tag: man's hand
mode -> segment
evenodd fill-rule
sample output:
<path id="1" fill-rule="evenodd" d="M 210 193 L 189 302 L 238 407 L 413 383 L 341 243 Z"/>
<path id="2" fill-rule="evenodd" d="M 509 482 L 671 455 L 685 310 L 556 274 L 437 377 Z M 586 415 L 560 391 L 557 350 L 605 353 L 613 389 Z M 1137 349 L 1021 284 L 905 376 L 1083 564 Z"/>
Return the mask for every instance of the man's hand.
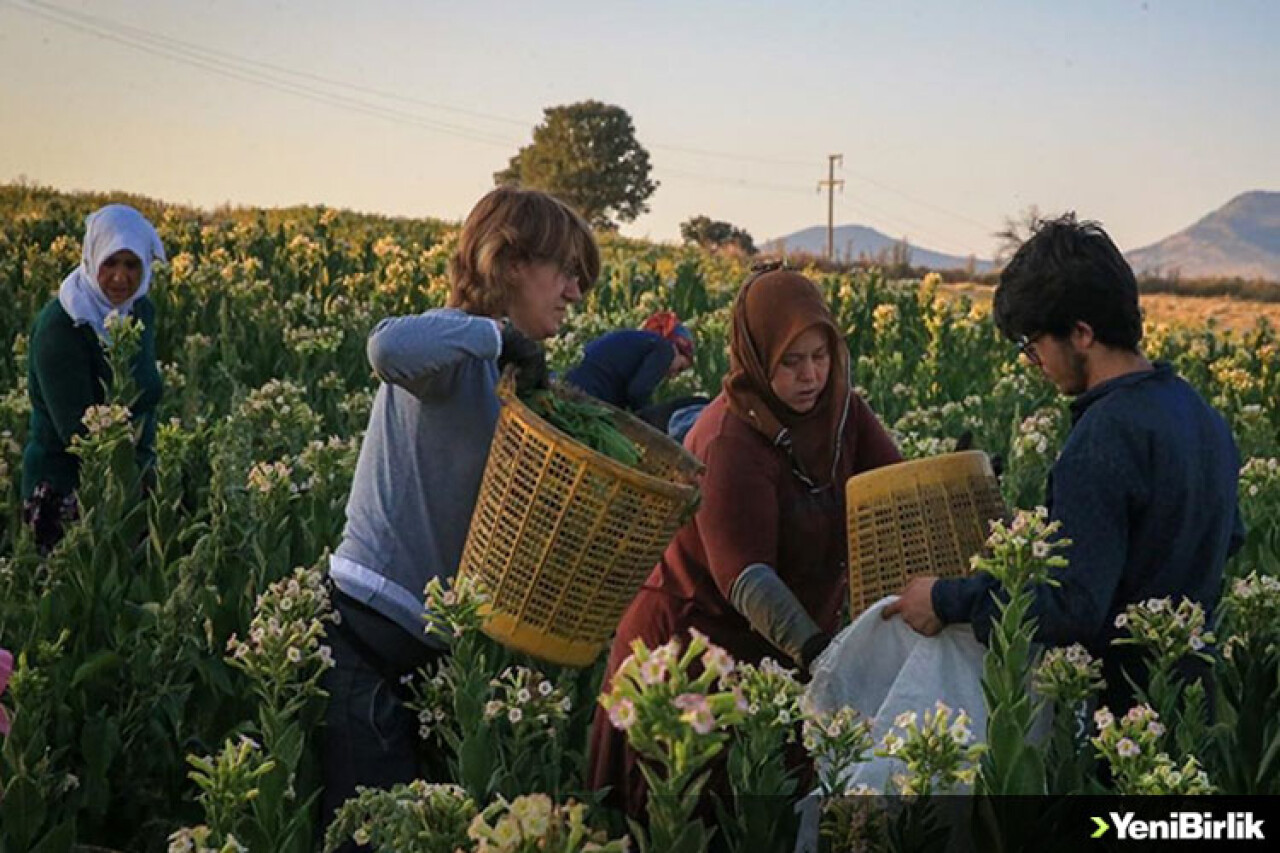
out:
<path id="1" fill-rule="evenodd" d="M 508 364 L 515 367 L 517 393 L 523 395 L 533 390 L 547 387 L 548 373 L 544 350 L 539 344 L 525 336 L 508 321 L 501 324 L 501 332 L 502 350 L 498 359 L 498 365 L 500 373 Z"/>
<path id="2" fill-rule="evenodd" d="M 932 589 L 938 578 L 931 576 L 913 578 L 902 590 L 897 600 L 888 604 L 882 612 L 882 618 L 888 619 L 895 615 L 901 615 L 906 623 L 923 636 L 934 636 L 942 630 L 944 623 L 938 618 L 933 609 L 931 599 Z"/>

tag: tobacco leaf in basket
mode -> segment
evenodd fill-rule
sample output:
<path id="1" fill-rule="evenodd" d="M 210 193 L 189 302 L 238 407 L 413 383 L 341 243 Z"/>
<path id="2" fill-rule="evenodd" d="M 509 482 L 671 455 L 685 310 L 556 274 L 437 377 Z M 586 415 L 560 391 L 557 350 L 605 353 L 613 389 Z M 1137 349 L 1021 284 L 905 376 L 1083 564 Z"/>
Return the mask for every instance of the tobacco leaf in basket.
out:
<path id="1" fill-rule="evenodd" d="M 588 447 L 630 467 L 636 467 L 641 459 L 640 450 L 634 442 L 619 431 L 614 424 L 612 415 L 607 408 L 587 400 L 568 399 L 548 390 L 536 390 L 521 397 L 531 409 L 558 429 Z"/>

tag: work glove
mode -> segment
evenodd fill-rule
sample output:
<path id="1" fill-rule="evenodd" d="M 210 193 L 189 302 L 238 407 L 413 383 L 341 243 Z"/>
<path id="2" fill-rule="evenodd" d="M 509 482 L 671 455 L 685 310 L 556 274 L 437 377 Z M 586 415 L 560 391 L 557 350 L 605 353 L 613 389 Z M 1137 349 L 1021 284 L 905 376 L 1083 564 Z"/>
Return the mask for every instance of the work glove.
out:
<path id="1" fill-rule="evenodd" d="M 731 588 L 729 599 L 734 608 L 746 618 L 752 629 L 801 666 L 806 674 L 809 666 L 830 641 L 830 636 L 823 632 L 773 568 L 763 563 L 757 563 L 745 568 Z"/>
<path id="2" fill-rule="evenodd" d="M 507 320 L 502 322 L 501 333 L 501 342 L 502 348 L 497 362 L 500 373 L 510 366 L 514 367 L 517 394 L 523 396 L 535 390 L 547 388 L 549 375 L 544 351 L 541 345 L 527 337 Z"/>
<path id="3" fill-rule="evenodd" d="M 831 634 L 824 632 L 820 632 L 807 639 L 801 648 L 799 664 L 806 673 L 811 673 L 813 665 L 830 644 L 833 638 Z"/>
<path id="4" fill-rule="evenodd" d="M 973 449 L 973 433 L 969 430 L 965 430 L 956 440 L 955 452 Z M 997 480 L 1001 479 L 1003 472 L 1003 461 L 1001 456 L 997 454 L 988 454 L 989 459 L 995 476 Z"/>

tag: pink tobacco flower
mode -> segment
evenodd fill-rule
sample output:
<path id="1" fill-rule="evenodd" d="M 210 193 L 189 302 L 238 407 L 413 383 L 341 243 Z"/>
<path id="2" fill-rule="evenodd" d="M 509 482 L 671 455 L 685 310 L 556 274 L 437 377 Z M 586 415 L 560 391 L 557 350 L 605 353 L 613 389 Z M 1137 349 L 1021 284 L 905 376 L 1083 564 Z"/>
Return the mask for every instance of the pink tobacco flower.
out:
<path id="1" fill-rule="evenodd" d="M 608 713 L 610 721 L 615 728 L 626 732 L 635 724 L 637 717 L 635 706 L 630 700 L 624 698 L 619 700 L 609 708 Z"/>
<path id="2" fill-rule="evenodd" d="M 705 695 L 685 693 L 673 698 L 673 704 L 683 712 L 681 719 L 690 725 L 698 734 L 708 734 L 716 728 L 716 720 Z"/>

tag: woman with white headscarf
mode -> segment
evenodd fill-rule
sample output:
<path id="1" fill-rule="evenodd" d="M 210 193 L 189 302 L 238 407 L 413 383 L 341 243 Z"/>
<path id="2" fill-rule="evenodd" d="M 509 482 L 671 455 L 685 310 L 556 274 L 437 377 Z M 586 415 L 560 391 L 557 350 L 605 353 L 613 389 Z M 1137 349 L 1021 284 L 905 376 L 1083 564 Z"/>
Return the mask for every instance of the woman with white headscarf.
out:
<path id="1" fill-rule="evenodd" d="M 154 306 L 148 298 L 152 260 L 165 260 L 164 249 L 152 224 L 132 207 L 113 203 L 88 216 L 81 264 L 65 278 L 57 295 L 42 308 L 33 325 L 28 351 L 28 378 L 32 408 L 23 459 L 22 493 L 25 519 L 42 551 L 50 549 L 62 537 L 64 523 L 78 515 L 74 494 L 79 482 L 79 459 L 67 451 L 73 436 L 85 432 L 82 420 L 87 408 L 103 403 L 111 377 L 104 350 L 108 337 L 106 322 L 109 313 L 133 316 L 143 324 L 141 347 L 132 364 L 132 376 L 139 394 L 130 408 L 134 424 L 138 426 L 137 459 L 144 472 L 153 466 L 157 407 L 164 388 L 155 357 Z"/>

